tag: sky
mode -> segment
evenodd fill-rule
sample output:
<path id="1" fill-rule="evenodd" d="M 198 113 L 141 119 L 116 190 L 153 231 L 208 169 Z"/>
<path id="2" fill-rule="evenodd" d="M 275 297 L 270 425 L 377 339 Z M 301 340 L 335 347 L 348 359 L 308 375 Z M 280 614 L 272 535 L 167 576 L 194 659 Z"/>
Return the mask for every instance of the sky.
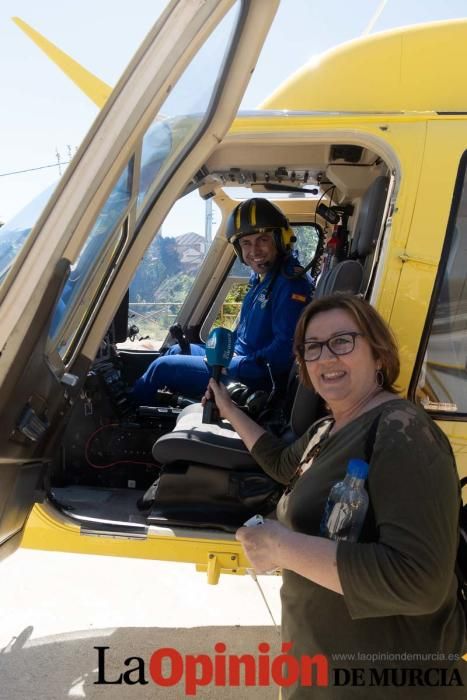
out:
<path id="1" fill-rule="evenodd" d="M 108 84 L 114 85 L 134 53 L 165 5 L 166 0 L 97 0 L 3 0 L 0 4 L 0 71 L 1 79 L 0 116 L 0 221 L 8 221 L 32 199 L 58 178 L 57 152 L 61 161 L 67 161 L 82 140 L 97 114 L 98 108 L 66 78 L 19 29 L 11 20 L 11 16 L 19 16 Z M 376 18 L 372 33 L 397 27 L 444 19 L 467 17 L 467 0 L 385 0 L 327 0 L 326 4 L 314 0 L 282 0 L 241 107 L 252 110 L 280 84 L 313 56 L 341 43 L 358 37 L 365 33 L 371 20 Z M 198 226 L 180 218 L 178 226 L 185 230 L 197 230 Z M 34 168 L 41 168 L 28 173 L 7 174 Z"/>

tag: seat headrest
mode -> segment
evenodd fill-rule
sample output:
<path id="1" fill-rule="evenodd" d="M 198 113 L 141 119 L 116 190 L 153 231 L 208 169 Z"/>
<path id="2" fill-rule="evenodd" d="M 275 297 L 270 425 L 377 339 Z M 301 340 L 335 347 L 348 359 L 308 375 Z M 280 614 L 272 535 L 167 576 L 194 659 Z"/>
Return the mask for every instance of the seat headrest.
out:
<path id="1" fill-rule="evenodd" d="M 353 257 L 364 258 L 374 250 L 380 229 L 386 201 L 389 184 L 389 178 L 385 176 L 379 176 L 374 181 L 362 197 L 358 219 L 352 240 L 350 255 Z"/>
<path id="2" fill-rule="evenodd" d="M 361 288 L 363 277 L 363 268 L 359 261 L 355 260 L 346 260 L 339 263 L 321 277 L 318 283 L 315 293 L 314 298 L 320 298 L 338 292 L 358 294 Z"/>

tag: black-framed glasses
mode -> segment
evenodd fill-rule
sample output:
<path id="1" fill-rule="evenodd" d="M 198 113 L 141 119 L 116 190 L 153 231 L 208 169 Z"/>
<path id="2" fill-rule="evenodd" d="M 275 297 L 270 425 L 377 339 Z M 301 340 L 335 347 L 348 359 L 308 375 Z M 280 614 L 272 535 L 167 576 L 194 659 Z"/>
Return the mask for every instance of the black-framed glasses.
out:
<path id="1" fill-rule="evenodd" d="M 325 341 L 305 341 L 302 345 L 298 346 L 298 351 L 305 362 L 310 362 L 318 360 L 321 356 L 323 347 L 326 346 L 331 353 L 337 356 L 345 355 L 350 353 L 354 350 L 355 344 L 355 337 L 365 335 L 360 332 L 344 332 L 335 335 Z"/>

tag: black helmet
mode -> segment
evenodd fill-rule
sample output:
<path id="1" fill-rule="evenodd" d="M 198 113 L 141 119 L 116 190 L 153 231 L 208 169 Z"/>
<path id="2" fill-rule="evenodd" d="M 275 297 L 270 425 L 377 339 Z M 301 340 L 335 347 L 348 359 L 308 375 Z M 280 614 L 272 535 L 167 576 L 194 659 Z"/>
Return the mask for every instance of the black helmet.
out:
<path id="1" fill-rule="evenodd" d="M 284 256 L 291 250 L 292 244 L 296 239 L 287 218 L 276 205 L 264 198 L 253 198 L 239 203 L 231 213 L 227 222 L 226 233 L 227 240 L 232 243 L 240 260 L 244 262 L 238 240 L 244 236 L 270 231 L 274 233 L 274 240 L 279 255 Z"/>

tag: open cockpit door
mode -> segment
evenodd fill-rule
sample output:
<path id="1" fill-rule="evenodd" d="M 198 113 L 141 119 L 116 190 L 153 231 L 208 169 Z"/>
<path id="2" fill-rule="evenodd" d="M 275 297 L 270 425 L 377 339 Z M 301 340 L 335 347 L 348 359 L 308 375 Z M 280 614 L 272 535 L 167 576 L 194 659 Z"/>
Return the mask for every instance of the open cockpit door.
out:
<path id="1" fill-rule="evenodd" d="M 123 297 L 143 252 L 161 225 L 168 210 L 224 136 L 234 117 L 279 3 L 274 0 L 172 0 L 153 27 L 98 116 L 35 226 L 5 236 L 6 263 L 0 270 L 0 556 L 17 548 L 30 508 L 44 490 L 48 463 L 57 452 L 67 417 L 80 391 L 88 368 Z"/>

